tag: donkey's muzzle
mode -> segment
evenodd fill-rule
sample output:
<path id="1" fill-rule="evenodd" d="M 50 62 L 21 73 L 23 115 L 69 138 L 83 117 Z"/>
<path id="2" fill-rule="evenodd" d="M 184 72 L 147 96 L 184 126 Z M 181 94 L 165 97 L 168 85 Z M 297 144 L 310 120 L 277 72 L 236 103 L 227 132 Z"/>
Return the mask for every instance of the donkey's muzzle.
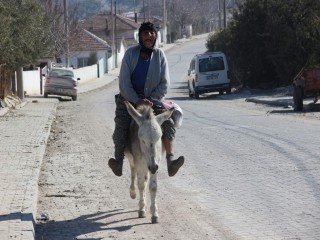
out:
<path id="1" fill-rule="evenodd" d="M 158 171 L 158 165 L 156 164 L 153 166 L 149 166 L 148 168 L 151 173 L 154 174 Z"/>

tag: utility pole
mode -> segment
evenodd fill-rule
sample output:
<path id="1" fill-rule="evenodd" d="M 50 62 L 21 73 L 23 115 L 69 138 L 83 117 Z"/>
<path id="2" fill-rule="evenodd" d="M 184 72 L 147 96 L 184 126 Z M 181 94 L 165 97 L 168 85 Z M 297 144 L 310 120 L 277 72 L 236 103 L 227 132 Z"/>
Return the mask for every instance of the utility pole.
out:
<path id="1" fill-rule="evenodd" d="M 150 0 L 148 0 L 148 21 L 150 21 L 150 16 L 151 18 L 150 13 Z"/>
<path id="2" fill-rule="evenodd" d="M 112 33 L 112 52 L 113 62 L 113 66 L 114 68 L 116 64 L 115 63 L 115 28 L 114 23 L 113 8 L 113 0 L 111 0 L 111 17 Z"/>
<path id="3" fill-rule="evenodd" d="M 144 18 L 144 23 L 146 21 L 146 17 L 145 8 L 145 0 L 143 0 L 143 4 Z"/>
<path id="4" fill-rule="evenodd" d="M 222 27 L 221 18 L 221 0 L 218 0 L 218 8 L 219 18 L 219 22 L 218 27 L 219 25 L 219 29 L 220 31 Z"/>
<path id="5" fill-rule="evenodd" d="M 226 0 L 223 0 L 223 7 L 224 21 L 224 28 L 225 30 L 227 26 L 227 22 L 226 9 Z"/>
<path id="6" fill-rule="evenodd" d="M 117 12 L 116 5 L 116 0 L 115 3 L 115 15 L 114 24 L 115 28 L 114 26 L 115 35 L 114 33 L 115 37 L 115 65 L 116 69 L 118 67 L 117 52 L 117 40 L 116 36 L 117 34 L 116 19 L 117 19 L 116 16 Z"/>
<path id="7" fill-rule="evenodd" d="M 163 0 L 163 43 L 166 44 L 167 42 L 167 17 L 166 4 L 166 0 Z"/>
<path id="8" fill-rule="evenodd" d="M 68 7 L 67 0 L 64 0 L 64 16 L 65 32 L 65 39 L 66 43 L 65 41 L 66 47 L 65 45 L 66 49 L 66 62 L 68 68 L 70 64 L 69 55 L 69 31 L 68 14 Z"/>

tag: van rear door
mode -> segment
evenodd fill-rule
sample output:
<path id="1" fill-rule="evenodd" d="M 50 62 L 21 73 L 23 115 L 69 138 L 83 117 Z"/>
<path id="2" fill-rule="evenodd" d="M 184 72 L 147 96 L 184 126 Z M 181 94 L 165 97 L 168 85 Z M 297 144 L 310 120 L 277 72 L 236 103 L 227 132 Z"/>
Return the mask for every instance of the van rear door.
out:
<path id="1" fill-rule="evenodd" d="M 222 84 L 228 82 L 227 69 L 225 59 L 223 55 L 203 55 L 205 56 L 201 56 L 198 60 L 198 72 L 199 74 L 198 79 L 199 85 L 211 85 Z"/>

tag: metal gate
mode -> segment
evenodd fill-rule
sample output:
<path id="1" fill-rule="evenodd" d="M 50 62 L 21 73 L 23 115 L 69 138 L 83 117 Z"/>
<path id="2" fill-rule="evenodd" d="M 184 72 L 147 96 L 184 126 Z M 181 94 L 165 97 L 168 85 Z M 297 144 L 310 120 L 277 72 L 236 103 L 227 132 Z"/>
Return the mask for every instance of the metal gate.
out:
<path id="1" fill-rule="evenodd" d="M 0 99 L 4 99 L 5 89 L 7 84 L 6 71 L 6 65 L 4 64 L 0 64 Z"/>

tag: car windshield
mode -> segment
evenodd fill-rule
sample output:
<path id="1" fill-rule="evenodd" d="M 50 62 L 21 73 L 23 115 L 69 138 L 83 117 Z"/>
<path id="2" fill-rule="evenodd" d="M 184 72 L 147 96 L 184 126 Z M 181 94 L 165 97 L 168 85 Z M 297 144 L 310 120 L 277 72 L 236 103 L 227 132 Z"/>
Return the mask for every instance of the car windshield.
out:
<path id="1" fill-rule="evenodd" d="M 53 77 L 58 77 L 69 76 L 74 77 L 74 75 L 72 71 L 65 69 L 52 69 L 52 70 L 49 75 Z"/>
<path id="2" fill-rule="evenodd" d="M 217 71 L 224 70 L 225 68 L 224 64 L 223 57 L 219 56 L 221 57 L 212 57 L 199 59 L 199 72 L 204 72 Z"/>

